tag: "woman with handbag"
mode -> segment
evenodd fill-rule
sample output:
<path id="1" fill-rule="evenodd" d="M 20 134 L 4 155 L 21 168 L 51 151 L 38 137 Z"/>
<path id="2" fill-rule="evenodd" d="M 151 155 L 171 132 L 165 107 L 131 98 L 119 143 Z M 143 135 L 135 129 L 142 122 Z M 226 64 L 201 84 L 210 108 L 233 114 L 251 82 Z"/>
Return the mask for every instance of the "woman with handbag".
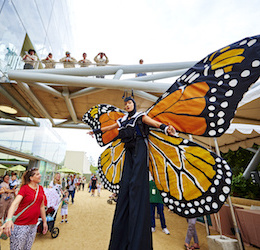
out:
<path id="1" fill-rule="evenodd" d="M 23 174 L 21 187 L 19 192 L 12 204 L 8 212 L 7 218 L 4 227 L 4 233 L 8 236 L 10 236 L 10 250 L 16 250 L 20 249 L 23 250 L 27 250 L 31 249 L 33 242 L 35 238 L 37 227 L 37 222 L 40 215 L 43 221 L 43 235 L 48 231 L 44 203 L 45 196 L 44 192 L 43 187 L 39 185 L 41 178 L 41 174 L 37 168 L 33 168 L 28 170 Z M 13 223 L 14 217 L 17 217 L 15 221 Z"/>

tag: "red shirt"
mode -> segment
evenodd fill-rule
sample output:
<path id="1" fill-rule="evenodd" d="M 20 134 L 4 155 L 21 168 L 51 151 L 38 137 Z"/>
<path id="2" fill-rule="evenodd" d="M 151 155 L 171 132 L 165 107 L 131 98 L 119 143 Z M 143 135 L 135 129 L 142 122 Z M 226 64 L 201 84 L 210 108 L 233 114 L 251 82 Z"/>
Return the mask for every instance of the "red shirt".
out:
<path id="1" fill-rule="evenodd" d="M 39 186 L 39 189 L 37 198 L 34 204 L 27 209 L 16 219 L 15 224 L 20 225 L 28 225 L 37 224 L 38 219 L 40 216 L 40 209 L 42 202 L 44 199 L 45 194 L 42 186 Z M 16 215 L 34 201 L 36 193 L 36 190 L 33 189 L 27 185 L 23 185 L 25 186 L 22 186 L 18 194 L 19 195 L 23 196 L 23 198 L 18 207 L 14 215 Z"/>

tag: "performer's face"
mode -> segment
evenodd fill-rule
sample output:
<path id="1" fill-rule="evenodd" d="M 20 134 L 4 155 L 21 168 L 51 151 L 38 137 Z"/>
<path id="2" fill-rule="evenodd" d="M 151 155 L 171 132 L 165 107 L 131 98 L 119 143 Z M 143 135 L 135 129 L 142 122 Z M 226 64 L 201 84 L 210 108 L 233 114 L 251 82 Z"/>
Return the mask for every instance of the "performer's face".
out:
<path id="1" fill-rule="evenodd" d="M 134 110 L 134 104 L 132 100 L 127 100 L 129 101 L 125 102 L 125 110 L 128 112 L 130 112 Z"/>

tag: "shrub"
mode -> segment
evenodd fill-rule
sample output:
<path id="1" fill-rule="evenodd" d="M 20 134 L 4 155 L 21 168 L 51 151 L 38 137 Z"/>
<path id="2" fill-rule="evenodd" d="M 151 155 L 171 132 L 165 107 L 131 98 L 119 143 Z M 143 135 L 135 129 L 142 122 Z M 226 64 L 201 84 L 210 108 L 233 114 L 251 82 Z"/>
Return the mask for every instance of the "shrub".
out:
<path id="1" fill-rule="evenodd" d="M 252 199 L 260 199 L 260 188 L 258 184 L 253 183 L 251 177 L 250 179 L 246 179 L 244 178 L 242 173 L 238 173 L 240 174 L 234 177 L 233 177 L 232 181 L 231 190 L 231 195 L 243 198 Z"/>

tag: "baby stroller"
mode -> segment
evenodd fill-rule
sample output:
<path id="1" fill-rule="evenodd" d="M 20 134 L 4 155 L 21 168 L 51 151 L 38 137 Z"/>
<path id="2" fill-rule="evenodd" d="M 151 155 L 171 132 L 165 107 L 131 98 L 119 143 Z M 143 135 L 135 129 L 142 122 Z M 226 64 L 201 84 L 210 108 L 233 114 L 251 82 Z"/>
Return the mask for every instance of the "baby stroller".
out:
<path id="1" fill-rule="evenodd" d="M 107 199 L 107 203 L 111 205 L 114 201 L 116 203 L 118 198 L 118 194 L 112 193 L 114 194 L 110 195 L 108 201 Z"/>
<path id="2" fill-rule="evenodd" d="M 53 238 L 57 238 L 59 234 L 59 228 L 54 226 L 56 225 L 55 224 L 57 212 L 61 203 L 61 199 L 59 195 L 55 189 L 51 188 L 44 188 L 44 190 L 46 197 L 47 200 L 46 217 L 48 227 L 48 231 L 50 231 L 52 239 Z M 37 231 L 38 233 L 42 233 L 43 229 L 43 223 L 41 218 L 38 219 L 37 227 Z"/>

